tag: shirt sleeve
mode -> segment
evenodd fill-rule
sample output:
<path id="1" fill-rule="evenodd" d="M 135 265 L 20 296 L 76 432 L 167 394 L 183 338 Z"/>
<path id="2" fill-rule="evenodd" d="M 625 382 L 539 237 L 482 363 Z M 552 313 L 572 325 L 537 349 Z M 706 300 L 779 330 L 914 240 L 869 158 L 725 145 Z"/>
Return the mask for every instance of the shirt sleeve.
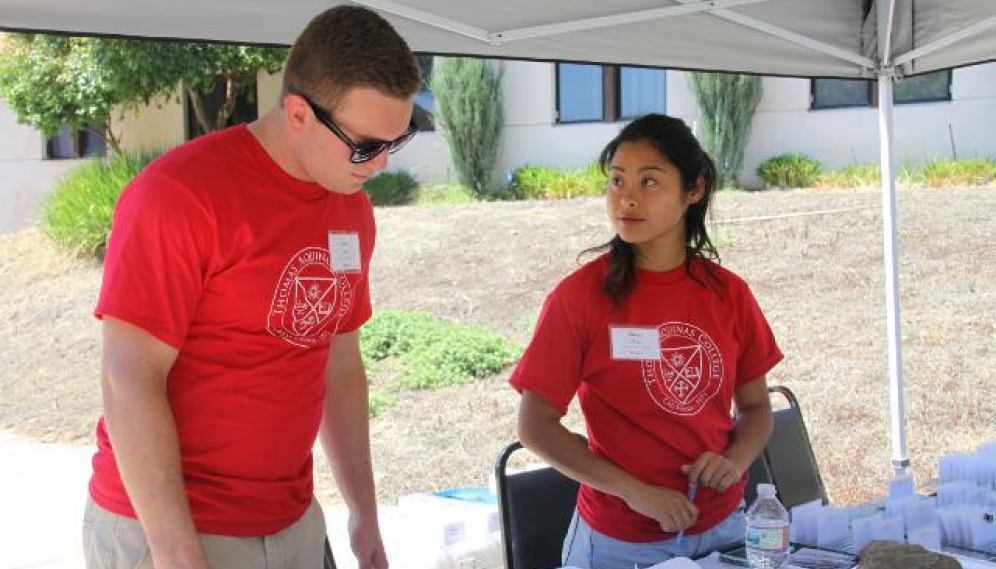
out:
<path id="1" fill-rule="evenodd" d="M 584 347 L 582 330 L 576 320 L 577 316 L 569 310 L 567 299 L 555 290 L 547 299 L 540 314 L 533 337 L 509 380 L 513 388 L 520 392 L 528 390 L 537 394 L 552 406 L 564 413 L 577 391 L 581 381 Z"/>
<path id="2" fill-rule="evenodd" d="M 95 313 L 97 319 L 109 316 L 122 320 L 145 330 L 160 340 L 177 349 L 182 347 L 206 282 L 213 244 L 214 223 L 205 206 L 187 188 L 165 176 L 143 173 L 126 188 L 117 204 L 106 252 L 102 285 Z"/>
<path id="3" fill-rule="evenodd" d="M 778 346 L 772 331 L 756 299 L 747 285 L 743 284 L 740 300 L 740 319 L 739 326 L 741 333 L 741 352 L 738 359 L 736 384 L 739 386 L 759 378 L 766 374 L 784 358 L 783 354 Z"/>

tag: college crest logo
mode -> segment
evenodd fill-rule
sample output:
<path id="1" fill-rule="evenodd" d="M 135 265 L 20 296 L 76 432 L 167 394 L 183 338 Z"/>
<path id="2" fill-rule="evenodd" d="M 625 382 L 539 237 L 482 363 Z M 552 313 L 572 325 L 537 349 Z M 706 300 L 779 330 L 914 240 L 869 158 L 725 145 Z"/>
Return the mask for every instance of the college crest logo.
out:
<path id="1" fill-rule="evenodd" d="M 350 283 L 344 275 L 335 273 L 330 268 L 328 250 L 316 247 L 300 250 L 286 265 L 277 284 L 267 321 L 267 330 L 272 334 L 292 344 L 303 347 L 312 347 L 326 342 L 337 331 L 342 319 L 350 310 L 352 299 Z"/>
<path id="2" fill-rule="evenodd" d="M 646 360 L 642 361 L 644 382 L 650 396 L 661 408 L 673 414 L 687 416 L 696 414 L 719 392 L 724 374 L 724 364 L 717 346 L 709 335 L 695 326 L 683 323 L 669 322 L 658 327 L 660 360 Z"/>

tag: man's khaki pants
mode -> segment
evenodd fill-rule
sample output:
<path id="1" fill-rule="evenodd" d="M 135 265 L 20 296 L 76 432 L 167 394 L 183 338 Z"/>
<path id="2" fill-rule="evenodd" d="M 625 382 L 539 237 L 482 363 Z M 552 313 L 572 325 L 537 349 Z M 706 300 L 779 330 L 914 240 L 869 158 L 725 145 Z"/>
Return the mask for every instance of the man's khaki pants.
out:
<path id="1" fill-rule="evenodd" d="M 294 524 L 273 535 L 260 537 L 237 537 L 201 534 L 200 539 L 213 569 L 322 569 L 326 528 L 323 511 L 314 498 L 312 504 Z M 153 569 L 153 565 L 148 545 L 142 528 L 137 520 L 115 514 L 103 509 L 88 498 L 84 514 L 83 533 L 83 546 L 87 569 Z"/>

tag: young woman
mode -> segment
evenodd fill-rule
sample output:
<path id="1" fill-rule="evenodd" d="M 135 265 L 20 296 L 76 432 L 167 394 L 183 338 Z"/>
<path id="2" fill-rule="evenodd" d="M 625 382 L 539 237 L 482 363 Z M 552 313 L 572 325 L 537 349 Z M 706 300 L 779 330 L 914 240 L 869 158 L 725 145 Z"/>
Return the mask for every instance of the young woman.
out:
<path id="1" fill-rule="evenodd" d="M 765 444 L 773 426 L 765 376 L 783 357 L 759 306 L 744 281 L 716 263 L 718 255 L 706 232 L 705 218 L 715 186 L 715 167 L 685 124 L 676 118 L 653 114 L 632 121 L 604 150 L 599 161 L 608 175 L 607 212 L 617 234 L 608 244 L 594 250 L 605 252 L 563 280 L 546 299 L 533 339 L 509 381 L 521 394 L 517 431 L 523 444 L 581 484 L 576 514 L 564 542 L 564 565 L 586 569 L 630 569 L 648 566 L 675 556 L 697 556 L 744 539 L 743 491 L 746 471 Z M 576 393 L 587 425 L 587 447 L 560 423 Z M 738 420 L 730 413 L 735 402 Z"/>

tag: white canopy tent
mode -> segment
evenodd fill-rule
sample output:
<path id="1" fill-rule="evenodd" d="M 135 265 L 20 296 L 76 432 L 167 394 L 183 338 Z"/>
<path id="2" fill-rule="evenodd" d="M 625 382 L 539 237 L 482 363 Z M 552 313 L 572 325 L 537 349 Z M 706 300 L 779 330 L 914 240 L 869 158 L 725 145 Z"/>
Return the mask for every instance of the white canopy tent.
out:
<path id="1" fill-rule="evenodd" d="M 501 58 L 612 63 L 803 77 L 866 78 L 878 81 L 888 334 L 893 468 L 899 473 L 908 467 L 901 348 L 891 82 L 903 76 L 996 60 L 996 0 L 508 0 L 481 2 L 465 0 L 358 0 L 354 2 L 377 10 L 390 20 L 416 51 Z M 324 0 L 56 0 L 0 0 L 0 29 L 157 38 L 187 39 L 282 45 L 290 44 L 312 15 L 341 2 Z"/>

